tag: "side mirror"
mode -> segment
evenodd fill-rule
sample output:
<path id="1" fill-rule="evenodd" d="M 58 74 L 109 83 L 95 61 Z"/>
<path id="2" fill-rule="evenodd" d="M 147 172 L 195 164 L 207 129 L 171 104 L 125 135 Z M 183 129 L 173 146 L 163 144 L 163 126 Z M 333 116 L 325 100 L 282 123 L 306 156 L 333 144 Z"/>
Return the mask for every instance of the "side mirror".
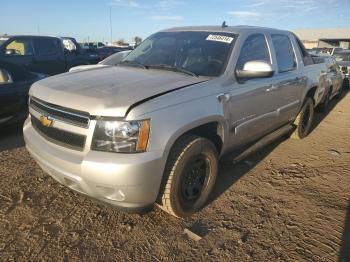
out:
<path id="1" fill-rule="evenodd" d="M 236 70 L 236 75 L 239 80 L 246 80 L 256 78 L 265 78 L 272 77 L 274 73 L 274 71 L 271 64 L 267 62 L 263 61 L 250 61 L 245 63 L 242 70 Z"/>
<path id="2" fill-rule="evenodd" d="M 5 55 L 15 55 L 16 53 L 17 52 L 13 49 L 6 49 L 5 51 Z"/>

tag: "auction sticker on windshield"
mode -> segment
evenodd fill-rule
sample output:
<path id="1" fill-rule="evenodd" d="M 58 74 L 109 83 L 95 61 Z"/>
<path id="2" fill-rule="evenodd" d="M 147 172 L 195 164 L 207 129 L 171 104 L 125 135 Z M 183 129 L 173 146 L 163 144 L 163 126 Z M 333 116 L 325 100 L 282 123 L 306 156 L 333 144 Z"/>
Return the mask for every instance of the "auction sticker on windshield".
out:
<path id="1" fill-rule="evenodd" d="M 228 44 L 233 43 L 231 42 L 235 39 L 232 37 L 221 35 L 214 35 L 210 34 L 206 39 L 206 40 L 213 41 L 223 42 Z"/>

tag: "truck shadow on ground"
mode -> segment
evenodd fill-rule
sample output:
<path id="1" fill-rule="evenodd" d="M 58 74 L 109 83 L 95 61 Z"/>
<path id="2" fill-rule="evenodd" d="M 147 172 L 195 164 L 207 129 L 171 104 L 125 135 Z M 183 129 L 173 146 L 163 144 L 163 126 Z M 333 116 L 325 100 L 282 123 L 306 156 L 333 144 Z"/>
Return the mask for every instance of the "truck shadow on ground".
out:
<path id="1" fill-rule="evenodd" d="M 14 126 L 4 127 L 0 129 L 0 152 L 7 150 L 10 150 L 24 146 L 24 142 L 23 138 L 22 127 L 21 125 L 16 125 Z"/>
<path id="2" fill-rule="evenodd" d="M 339 256 L 339 262 L 346 262 L 350 261 L 350 200 L 347 209 L 347 213 L 345 221 L 344 229 L 342 238 L 342 242 L 340 251 Z"/>
<path id="3" fill-rule="evenodd" d="M 262 161 L 280 144 L 288 139 L 287 135 L 276 140 L 270 144 L 266 146 L 260 150 L 254 153 L 246 159 L 239 163 L 234 165 L 228 162 L 220 163 L 219 168 L 219 173 L 218 175 L 219 179 L 217 179 L 213 191 L 209 197 L 207 204 L 208 205 L 219 197 L 242 177 Z M 311 131 L 312 133 L 317 127 L 327 116 L 336 106 L 338 102 L 346 96 L 349 92 L 347 89 L 343 94 L 343 96 L 339 99 L 334 99 L 330 102 L 328 112 L 315 112 L 314 119 Z"/>
<path id="4" fill-rule="evenodd" d="M 333 100 L 329 103 L 329 107 L 327 111 L 328 112 L 317 112 L 316 110 L 314 117 L 313 126 L 312 124 L 311 132 L 315 129 L 316 129 L 319 124 L 326 118 L 329 113 L 333 111 L 333 110 L 340 101 L 349 93 L 349 88 L 348 90 L 344 90 L 343 95 L 342 94 L 341 98 L 333 98 Z"/>
<path id="5" fill-rule="evenodd" d="M 218 179 L 217 179 L 213 190 L 208 200 L 207 205 L 214 201 L 218 198 L 228 189 L 234 184 L 241 178 L 262 161 L 280 144 L 286 140 L 288 140 L 288 136 L 283 136 L 270 144 L 265 146 L 265 147 L 249 156 L 242 161 L 236 164 L 231 163 L 227 161 L 221 162 L 219 166 L 219 170 Z"/>

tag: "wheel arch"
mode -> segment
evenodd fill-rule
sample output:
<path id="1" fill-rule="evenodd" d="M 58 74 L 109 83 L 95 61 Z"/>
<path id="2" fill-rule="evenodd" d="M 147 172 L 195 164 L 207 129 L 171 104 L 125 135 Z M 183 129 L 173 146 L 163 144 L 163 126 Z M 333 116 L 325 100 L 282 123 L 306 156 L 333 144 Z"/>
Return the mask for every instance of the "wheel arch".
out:
<path id="1" fill-rule="evenodd" d="M 303 105 L 305 101 L 308 97 L 312 99 L 315 107 L 319 104 L 321 103 L 324 98 L 324 95 L 327 90 L 324 87 L 323 91 L 319 86 L 315 85 L 314 85 L 306 91 L 303 97 L 301 105 L 300 106 L 300 110 Z"/>
<path id="2" fill-rule="evenodd" d="M 224 142 L 227 136 L 227 130 L 226 132 L 225 122 L 222 116 L 212 116 L 212 117 L 201 119 L 180 128 L 172 135 L 168 142 L 166 146 L 166 150 L 167 158 L 171 149 L 176 142 L 181 137 L 187 134 L 197 135 L 209 139 L 213 143 L 218 151 L 219 156 L 223 148 Z"/>
<path id="3" fill-rule="evenodd" d="M 204 118 L 184 126 L 176 131 L 171 137 L 168 142 L 165 149 L 164 155 L 165 161 L 164 163 L 165 165 L 163 169 L 164 171 L 160 183 L 158 190 L 158 194 L 156 202 L 160 201 L 161 196 L 164 192 L 166 183 L 168 178 L 166 174 L 166 167 L 168 162 L 171 155 L 171 151 L 175 144 L 183 137 L 187 135 L 194 135 L 206 138 L 210 140 L 215 146 L 217 150 L 219 157 L 222 150 L 227 133 L 224 118 L 221 116 L 213 116 Z"/>

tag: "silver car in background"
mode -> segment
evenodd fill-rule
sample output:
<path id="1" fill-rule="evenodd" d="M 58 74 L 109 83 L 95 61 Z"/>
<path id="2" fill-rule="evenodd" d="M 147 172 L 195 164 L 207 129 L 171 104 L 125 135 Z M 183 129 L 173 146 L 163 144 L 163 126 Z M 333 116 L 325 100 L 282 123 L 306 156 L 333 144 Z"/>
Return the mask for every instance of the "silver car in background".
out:
<path id="1" fill-rule="evenodd" d="M 350 50 L 342 50 L 334 53 L 334 56 L 341 70 L 346 78 L 349 78 L 350 76 Z"/>
<path id="2" fill-rule="evenodd" d="M 343 90 L 348 87 L 348 80 L 342 72 L 334 56 L 326 55 L 319 55 L 324 60 L 327 69 L 326 74 L 326 78 L 327 82 L 325 86 L 325 91 L 322 97 L 321 102 L 318 107 L 322 112 L 327 112 L 329 108 L 329 102 L 334 98 L 339 98 L 342 96 Z"/>
<path id="3" fill-rule="evenodd" d="M 315 107 L 320 103 L 326 89 L 327 79 L 327 69 L 324 61 L 315 62 L 295 35 L 287 31 L 265 28 L 244 26 L 230 27 L 207 26 L 203 27 L 187 27 L 168 29 L 152 35 L 144 41 L 118 65 L 63 74 L 40 81 L 33 85 L 30 91 L 30 115 L 24 126 L 24 136 L 27 149 L 40 166 L 57 181 L 74 190 L 121 208 L 137 210 L 157 203 L 165 211 L 177 217 L 189 216 L 204 206 L 218 176 L 218 160 L 226 156 L 237 162 L 259 146 L 291 131 L 294 138 L 304 138 L 310 133 Z"/>
<path id="4" fill-rule="evenodd" d="M 131 51 L 132 50 L 125 50 L 127 51 L 122 51 L 114 54 L 106 58 L 95 65 L 83 65 L 77 66 L 70 68 L 69 72 L 84 70 L 89 69 L 106 67 L 111 66 L 115 66 L 121 62 Z"/>

